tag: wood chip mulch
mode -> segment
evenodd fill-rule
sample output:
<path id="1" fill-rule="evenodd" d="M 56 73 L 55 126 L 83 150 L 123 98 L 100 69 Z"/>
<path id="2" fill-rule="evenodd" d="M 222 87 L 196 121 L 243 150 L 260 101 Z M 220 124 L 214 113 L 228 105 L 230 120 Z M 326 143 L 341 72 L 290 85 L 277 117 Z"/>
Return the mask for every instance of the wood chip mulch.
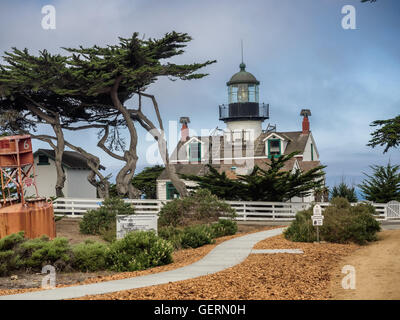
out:
<path id="1" fill-rule="evenodd" d="M 242 232 L 232 236 L 228 236 L 217 238 L 214 244 L 207 245 L 194 249 L 186 249 L 178 250 L 173 253 L 173 263 L 166 265 L 140 271 L 117 273 L 111 275 L 103 276 L 91 277 L 83 281 L 80 281 L 74 284 L 65 285 L 61 283 L 56 286 L 58 288 L 77 285 L 96 283 L 105 281 L 116 280 L 151 274 L 173 270 L 193 263 L 201 259 L 219 244 L 230 239 L 252 233 L 262 231 L 278 228 L 278 226 L 266 226 L 264 227 L 255 229 L 249 232 Z M 23 289 L 10 289 L 0 290 L 0 296 L 5 295 L 17 294 L 21 293 L 39 291 L 44 289 L 41 288 L 27 288 Z"/>
<path id="2" fill-rule="evenodd" d="M 251 299 L 263 300 L 288 299 L 298 300 L 331 299 L 328 289 L 331 276 L 338 266 L 341 259 L 358 249 L 359 245 L 351 244 L 339 244 L 323 243 L 319 244 L 307 243 L 294 243 L 286 240 L 280 235 L 260 242 L 253 248 L 258 249 L 282 249 L 295 248 L 304 250 L 304 254 L 251 254 L 243 263 L 215 274 L 204 276 L 189 280 L 101 295 L 83 297 L 82 300 L 95 300 L 99 299 L 116 300 L 122 299 L 127 300 L 144 300 L 152 299 L 169 300 L 192 299 L 230 299 L 234 300 Z"/>

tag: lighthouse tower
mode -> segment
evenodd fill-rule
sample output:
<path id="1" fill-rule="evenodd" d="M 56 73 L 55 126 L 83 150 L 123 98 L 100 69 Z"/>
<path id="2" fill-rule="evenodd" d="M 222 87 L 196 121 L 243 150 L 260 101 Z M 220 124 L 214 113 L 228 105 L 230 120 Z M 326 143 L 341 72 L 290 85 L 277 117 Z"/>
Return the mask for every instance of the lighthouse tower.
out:
<path id="1" fill-rule="evenodd" d="M 269 118 L 269 104 L 259 104 L 259 86 L 260 82 L 256 79 L 254 75 L 246 71 L 246 65 L 242 62 L 240 65 L 240 71 L 234 74 L 227 83 L 228 89 L 228 105 L 219 105 L 219 119 L 225 122 L 227 126 L 228 132 L 232 132 L 234 136 L 239 136 L 240 131 L 244 136 L 240 135 L 240 138 L 248 136 L 255 139 L 262 133 L 262 123 Z"/>

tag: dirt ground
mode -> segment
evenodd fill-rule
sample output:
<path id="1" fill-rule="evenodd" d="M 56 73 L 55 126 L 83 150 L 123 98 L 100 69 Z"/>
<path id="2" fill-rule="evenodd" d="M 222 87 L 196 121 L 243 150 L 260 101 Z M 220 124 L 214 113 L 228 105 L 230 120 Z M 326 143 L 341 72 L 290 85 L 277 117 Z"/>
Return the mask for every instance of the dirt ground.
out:
<path id="1" fill-rule="evenodd" d="M 378 300 L 387 300 L 400 299 L 400 230 L 387 230 L 379 233 L 379 241 L 362 247 L 349 256 L 345 257 L 339 264 L 334 272 L 330 286 L 330 292 L 333 299 L 353 300 L 356 299 L 367 300 L 371 299 Z M 342 280 L 346 275 L 340 271 L 346 264 L 355 267 L 355 289 L 343 289 L 341 285 Z"/>
<path id="2" fill-rule="evenodd" d="M 95 241 L 104 242 L 104 241 L 101 237 L 97 236 L 88 235 L 84 235 L 79 232 L 79 222 L 82 220 L 79 218 L 63 218 L 56 222 L 56 233 L 57 237 L 64 237 L 68 239 L 71 244 L 76 244 L 84 241 L 90 239 Z"/>

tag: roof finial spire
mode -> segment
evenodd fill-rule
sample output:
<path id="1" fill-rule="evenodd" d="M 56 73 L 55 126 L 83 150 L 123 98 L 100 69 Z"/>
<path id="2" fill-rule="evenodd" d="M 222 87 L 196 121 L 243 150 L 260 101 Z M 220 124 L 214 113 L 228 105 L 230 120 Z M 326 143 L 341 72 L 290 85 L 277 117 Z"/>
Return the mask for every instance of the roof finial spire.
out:
<path id="1" fill-rule="evenodd" d="M 240 67 L 241 71 L 245 71 L 245 69 L 246 65 L 244 64 L 243 57 L 243 41 L 241 38 L 241 62 Z"/>

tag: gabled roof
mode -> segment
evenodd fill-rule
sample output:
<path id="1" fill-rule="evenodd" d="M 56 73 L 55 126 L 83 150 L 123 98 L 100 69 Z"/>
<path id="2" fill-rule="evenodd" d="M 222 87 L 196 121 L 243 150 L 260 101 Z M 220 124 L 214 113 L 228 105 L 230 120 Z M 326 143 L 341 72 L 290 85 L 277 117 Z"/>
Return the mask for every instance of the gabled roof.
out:
<path id="1" fill-rule="evenodd" d="M 303 154 L 305 148 L 308 140 L 311 133 L 303 134 L 302 131 L 296 131 L 294 132 L 273 132 L 263 133 L 255 140 L 253 145 L 250 147 L 243 144 L 241 152 L 237 150 L 233 151 L 234 145 L 226 140 L 224 136 L 196 136 L 195 138 L 204 142 L 211 143 L 211 149 L 212 159 L 220 159 L 227 158 L 227 154 L 235 155 L 235 157 L 248 157 L 252 152 L 254 157 L 266 157 L 266 148 L 265 139 L 272 134 L 282 137 L 288 142 L 284 152 L 285 155 L 289 154 L 295 151 L 297 151 Z M 190 137 L 187 141 L 179 141 L 177 146 L 171 155 L 171 161 L 188 161 L 187 149 L 183 146 L 194 137 Z"/>
<path id="2" fill-rule="evenodd" d="M 193 164 L 189 163 L 187 164 L 174 164 L 175 169 L 177 174 L 194 175 L 203 176 L 209 173 L 209 168 L 208 170 L 207 164 Z M 280 171 L 291 171 L 295 167 L 296 163 L 300 166 L 301 171 L 305 172 L 310 170 L 316 167 L 321 165 L 320 161 L 302 161 L 295 158 L 291 158 L 290 160 L 286 161 L 285 165 Z M 240 168 L 245 166 L 234 164 L 226 164 L 222 163 L 220 164 L 210 164 L 220 173 L 225 172 L 228 178 L 232 179 L 236 179 L 239 174 L 232 170 L 232 167 Z M 264 170 L 268 170 L 271 160 L 267 158 L 265 159 L 255 159 L 254 164 Z M 158 178 L 157 180 L 169 180 L 169 177 L 165 169 Z M 254 168 L 247 168 L 251 171 Z"/>
<path id="3" fill-rule="evenodd" d="M 62 159 L 62 164 L 66 167 L 72 169 L 77 169 L 90 170 L 90 168 L 87 164 L 87 162 L 86 158 L 81 155 L 80 153 L 72 151 L 64 151 Z M 34 157 L 35 157 L 40 154 L 45 155 L 52 159 L 53 160 L 55 160 L 55 151 L 51 149 L 39 149 L 34 153 Z M 100 165 L 100 169 L 105 169 L 105 167 L 101 166 Z"/>
<path id="4" fill-rule="evenodd" d="M 181 174 L 190 175 L 194 175 L 203 176 L 208 173 L 208 169 L 206 165 L 202 164 L 175 164 L 176 173 Z M 158 180 L 168 180 L 169 178 L 167 171 L 164 169 L 160 175 L 157 179 Z"/>

